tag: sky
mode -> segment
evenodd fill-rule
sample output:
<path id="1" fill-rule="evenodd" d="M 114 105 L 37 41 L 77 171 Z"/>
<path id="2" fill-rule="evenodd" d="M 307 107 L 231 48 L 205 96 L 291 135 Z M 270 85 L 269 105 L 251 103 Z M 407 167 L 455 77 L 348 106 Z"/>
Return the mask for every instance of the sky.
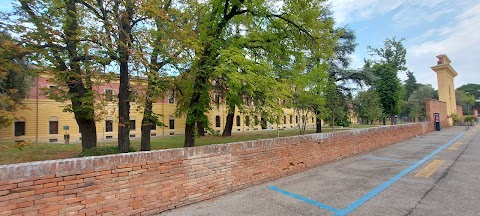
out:
<path id="1" fill-rule="evenodd" d="M 356 32 L 358 45 L 356 51 L 352 56 L 352 67 L 362 67 L 364 58 L 371 59 L 367 51 L 367 46 L 378 48 L 383 47 L 384 39 L 394 37 L 398 39 L 405 38 L 403 43 L 407 50 L 406 65 L 414 74 L 418 83 L 430 84 L 437 89 L 436 74 L 429 68 L 437 64 L 437 55 L 446 54 L 452 61 L 451 65 L 459 75 L 455 79 L 455 88 L 468 83 L 480 84 L 480 70 L 477 65 L 480 60 L 480 0 L 329 0 L 338 26 L 347 26 Z M 403 81 L 407 76 L 402 72 L 399 76 Z"/>
<path id="2" fill-rule="evenodd" d="M 430 84 L 437 89 L 436 75 L 429 67 L 436 65 L 437 60 L 436 55 L 445 54 L 450 58 L 452 67 L 457 71 L 458 75 L 455 79 L 455 88 L 468 83 L 480 84 L 480 72 L 476 64 L 480 59 L 480 0 L 329 0 L 338 26 L 346 26 L 356 31 L 358 45 L 355 53 L 351 56 L 353 68 L 362 68 L 364 58 L 370 59 L 374 57 L 368 56 L 367 46 L 378 48 L 383 47 L 383 43 L 386 38 L 405 38 L 404 45 L 407 50 L 407 68 L 414 73 L 418 83 Z M 0 11 L 6 11 L 11 10 L 11 0 L 0 0 Z M 400 72 L 399 76 L 403 81 L 407 76 Z"/>

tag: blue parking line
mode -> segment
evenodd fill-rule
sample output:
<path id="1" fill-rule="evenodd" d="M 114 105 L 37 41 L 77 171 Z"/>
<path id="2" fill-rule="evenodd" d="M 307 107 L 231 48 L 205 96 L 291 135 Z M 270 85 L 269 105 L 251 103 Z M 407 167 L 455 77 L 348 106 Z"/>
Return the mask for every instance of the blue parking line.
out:
<path id="1" fill-rule="evenodd" d="M 359 207 L 369 200 L 375 197 L 381 192 L 415 169 L 431 158 L 438 153 L 450 145 L 462 136 L 463 136 L 464 132 L 463 132 L 457 136 L 453 139 L 447 143 L 423 158 L 423 159 L 417 162 L 390 179 L 372 190 L 362 197 L 358 199 L 339 212 L 335 213 L 336 216 L 342 216 L 347 215 L 352 212 Z"/>
<path id="2" fill-rule="evenodd" d="M 415 162 L 404 160 L 395 159 L 391 158 L 379 157 L 368 155 L 364 156 L 361 158 L 371 159 L 380 160 L 396 162 L 404 163 L 408 163 L 412 164 L 415 163 Z"/>
<path id="3" fill-rule="evenodd" d="M 297 199 L 305 202 L 319 207 L 327 210 L 331 211 L 336 214 L 340 213 L 340 210 L 333 207 L 329 206 L 325 204 L 320 203 L 310 199 L 288 192 L 273 186 L 268 186 L 269 189 L 273 190 L 286 195 Z"/>
<path id="4" fill-rule="evenodd" d="M 421 165 L 447 147 L 464 135 L 465 131 L 461 133 L 447 143 L 437 149 L 429 154 L 419 161 L 415 163 L 387 181 L 378 186 L 372 190 L 343 209 L 338 209 L 315 201 L 307 198 L 302 197 L 293 193 L 277 188 L 273 186 L 268 186 L 269 189 L 273 190 L 297 199 L 330 211 L 334 213 L 335 216 L 343 216 L 347 215 L 351 213 L 365 203 L 376 196 L 384 190 Z M 409 161 L 404 161 L 386 158 L 381 158 L 400 162 L 405 162 L 414 163 Z"/>

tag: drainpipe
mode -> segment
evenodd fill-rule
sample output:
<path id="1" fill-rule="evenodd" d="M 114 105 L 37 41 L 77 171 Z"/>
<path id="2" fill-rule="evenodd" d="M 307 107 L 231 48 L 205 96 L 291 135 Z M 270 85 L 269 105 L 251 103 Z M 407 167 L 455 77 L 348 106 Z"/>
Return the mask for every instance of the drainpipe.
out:
<path id="1" fill-rule="evenodd" d="M 36 139 L 35 139 L 37 144 L 38 142 L 38 128 L 39 112 L 38 114 L 39 110 L 39 98 L 38 94 L 39 88 L 39 75 L 37 75 L 36 80 L 37 84 L 36 82 Z"/>

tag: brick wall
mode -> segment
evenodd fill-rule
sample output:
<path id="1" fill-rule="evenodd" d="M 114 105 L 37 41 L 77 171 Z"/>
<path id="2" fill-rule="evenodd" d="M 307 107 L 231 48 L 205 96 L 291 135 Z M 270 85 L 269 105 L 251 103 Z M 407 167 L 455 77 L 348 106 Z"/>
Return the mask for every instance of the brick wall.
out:
<path id="1" fill-rule="evenodd" d="M 457 105 L 456 107 L 457 113 L 459 116 L 459 117 L 463 117 L 463 107 L 461 105 Z"/>
<path id="2" fill-rule="evenodd" d="M 426 99 L 426 112 L 427 122 L 429 122 L 428 126 L 428 130 L 430 131 L 434 131 L 434 113 L 439 113 L 440 115 L 441 128 L 449 127 L 448 120 L 450 118 L 447 114 L 447 106 L 446 102 L 440 101 L 433 99 Z"/>
<path id="3" fill-rule="evenodd" d="M 0 215 L 94 215 L 108 213 L 115 215 L 128 215 L 135 214 L 150 215 L 170 209 L 204 200 L 304 170 L 342 158 L 369 151 L 422 134 L 426 133 L 428 128 L 427 123 L 411 124 L 381 127 L 333 133 L 318 134 L 244 142 L 228 144 L 132 153 L 115 155 L 4 165 L 0 165 Z"/>

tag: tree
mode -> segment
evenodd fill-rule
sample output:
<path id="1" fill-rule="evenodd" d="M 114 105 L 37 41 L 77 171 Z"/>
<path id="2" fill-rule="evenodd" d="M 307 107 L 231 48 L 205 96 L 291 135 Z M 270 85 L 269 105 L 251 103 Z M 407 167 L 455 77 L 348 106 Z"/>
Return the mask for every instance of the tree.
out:
<path id="1" fill-rule="evenodd" d="M 404 100 L 406 100 L 407 101 L 412 93 L 419 88 L 419 85 L 418 85 L 415 77 L 413 73 L 414 72 L 408 71 L 406 72 L 407 78 L 407 80 L 405 80 L 405 89 Z"/>
<path id="2" fill-rule="evenodd" d="M 476 101 L 475 96 L 471 94 L 469 93 L 471 92 L 464 92 L 461 90 L 455 90 L 456 98 L 456 103 L 457 105 L 461 105 L 463 108 L 463 113 L 467 115 L 471 115 L 471 110 Z"/>
<path id="3" fill-rule="evenodd" d="M 379 97 L 382 105 L 382 108 L 386 115 L 390 116 L 392 125 L 395 124 L 395 115 L 397 115 L 399 111 L 400 92 L 401 84 L 399 78 L 397 77 L 397 73 L 396 69 L 389 64 L 375 64 L 372 68 L 373 73 L 380 78 L 375 81 L 373 86 Z"/>
<path id="4" fill-rule="evenodd" d="M 396 124 L 395 116 L 399 113 L 401 94 L 401 84 L 397 74 L 400 71 L 406 70 L 405 63 L 406 65 L 406 50 L 402 44 L 403 38 L 398 41 L 394 38 L 384 40 L 384 48 L 374 48 L 367 46 L 371 55 L 379 57 L 379 59 L 375 61 L 371 69 L 374 75 L 378 77 L 373 86 L 379 97 L 385 114 L 390 116 L 391 120 L 391 124 Z M 384 123 L 385 125 L 385 118 Z"/>
<path id="5" fill-rule="evenodd" d="M 457 90 L 460 90 L 464 92 L 470 92 L 468 93 L 472 95 L 477 99 L 479 99 L 480 97 L 480 84 L 479 84 L 467 83 L 469 84 L 465 84 L 457 88 Z"/>
<path id="6" fill-rule="evenodd" d="M 428 84 L 429 85 L 424 85 L 419 88 L 412 93 L 409 98 L 407 104 L 410 109 L 409 110 L 409 116 L 413 118 L 414 118 L 417 122 L 419 117 L 425 117 L 426 115 L 426 108 L 425 99 L 434 97 L 434 90 L 432 86 Z"/>
<path id="7" fill-rule="evenodd" d="M 362 91 L 358 93 L 354 100 L 354 108 L 357 115 L 361 120 L 363 124 L 373 124 L 373 121 L 377 120 L 381 118 L 382 118 L 383 112 L 382 105 L 381 107 L 380 99 L 376 92 L 372 90 L 367 90 L 369 91 Z"/>
<path id="8" fill-rule="evenodd" d="M 19 42 L 13 40 L 11 36 L 8 33 L 0 32 L 0 127 L 5 127 L 10 125 L 15 119 L 15 112 L 22 106 L 22 101 L 27 95 L 30 88 L 30 82 L 33 74 L 32 73 L 33 69 L 29 65 L 26 59 L 26 55 L 28 55 L 29 51 L 19 44 Z"/>
<path id="9" fill-rule="evenodd" d="M 61 1 L 42 0 L 34 1 L 25 1 L 21 0 L 19 5 L 15 7 L 14 16 L 10 16 L 12 20 L 8 29 L 17 35 L 25 46 L 32 50 L 31 61 L 37 63 L 36 67 L 52 73 L 53 77 L 50 81 L 58 84 L 59 95 L 55 99 L 61 102 L 71 102 L 65 106 L 65 110 L 73 112 L 82 136 L 82 151 L 96 147 L 97 137 L 95 121 L 95 93 L 92 89 L 93 84 L 92 76 L 96 75 L 95 68 L 101 64 L 102 58 L 98 55 L 94 41 L 97 33 L 89 24 L 88 19 L 82 11 L 86 8 L 79 7 L 79 2 L 75 0 Z"/>
<path id="10" fill-rule="evenodd" d="M 248 2 L 243 0 L 235 1 L 222 1 L 216 0 L 208 2 L 203 6 L 199 30 L 201 48 L 198 54 L 198 59 L 193 65 L 194 80 L 193 89 L 186 111 L 185 141 L 184 146 L 188 147 L 194 145 L 194 130 L 197 123 L 208 125 L 208 121 L 205 116 L 210 107 L 210 92 L 212 88 L 211 81 L 214 76 L 215 69 L 219 62 L 219 57 L 226 48 L 233 44 L 232 39 L 239 42 L 245 41 L 243 37 L 235 38 L 235 26 L 245 27 L 245 34 L 249 38 L 247 45 L 254 45 L 261 46 L 265 41 L 267 46 L 271 46 L 277 52 L 273 52 L 268 49 L 258 51 L 259 56 L 269 55 L 284 52 L 290 55 L 281 54 L 285 58 L 269 58 L 274 66 L 277 61 L 283 63 L 291 61 L 293 56 L 298 57 L 306 54 L 301 51 L 306 50 L 313 56 L 319 58 L 328 56 L 328 52 L 319 54 L 318 50 L 325 50 L 324 46 L 330 39 L 325 30 L 332 26 L 331 22 L 326 23 L 319 19 L 323 14 L 324 9 L 320 1 L 295 1 L 287 2 L 279 9 L 274 7 L 264 0 L 259 0 Z M 269 76 L 276 76 L 283 70 L 273 70 Z M 278 43 L 271 43 L 276 41 L 275 36 L 286 39 Z M 250 34 L 250 29 L 256 29 L 260 34 Z M 248 56 L 235 55 L 236 57 L 249 58 Z M 250 58 L 256 58 L 253 52 Z M 234 45 L 231 49 L 239 49 Z M 254 37 L 259 35 L 263 37 Z"/>

